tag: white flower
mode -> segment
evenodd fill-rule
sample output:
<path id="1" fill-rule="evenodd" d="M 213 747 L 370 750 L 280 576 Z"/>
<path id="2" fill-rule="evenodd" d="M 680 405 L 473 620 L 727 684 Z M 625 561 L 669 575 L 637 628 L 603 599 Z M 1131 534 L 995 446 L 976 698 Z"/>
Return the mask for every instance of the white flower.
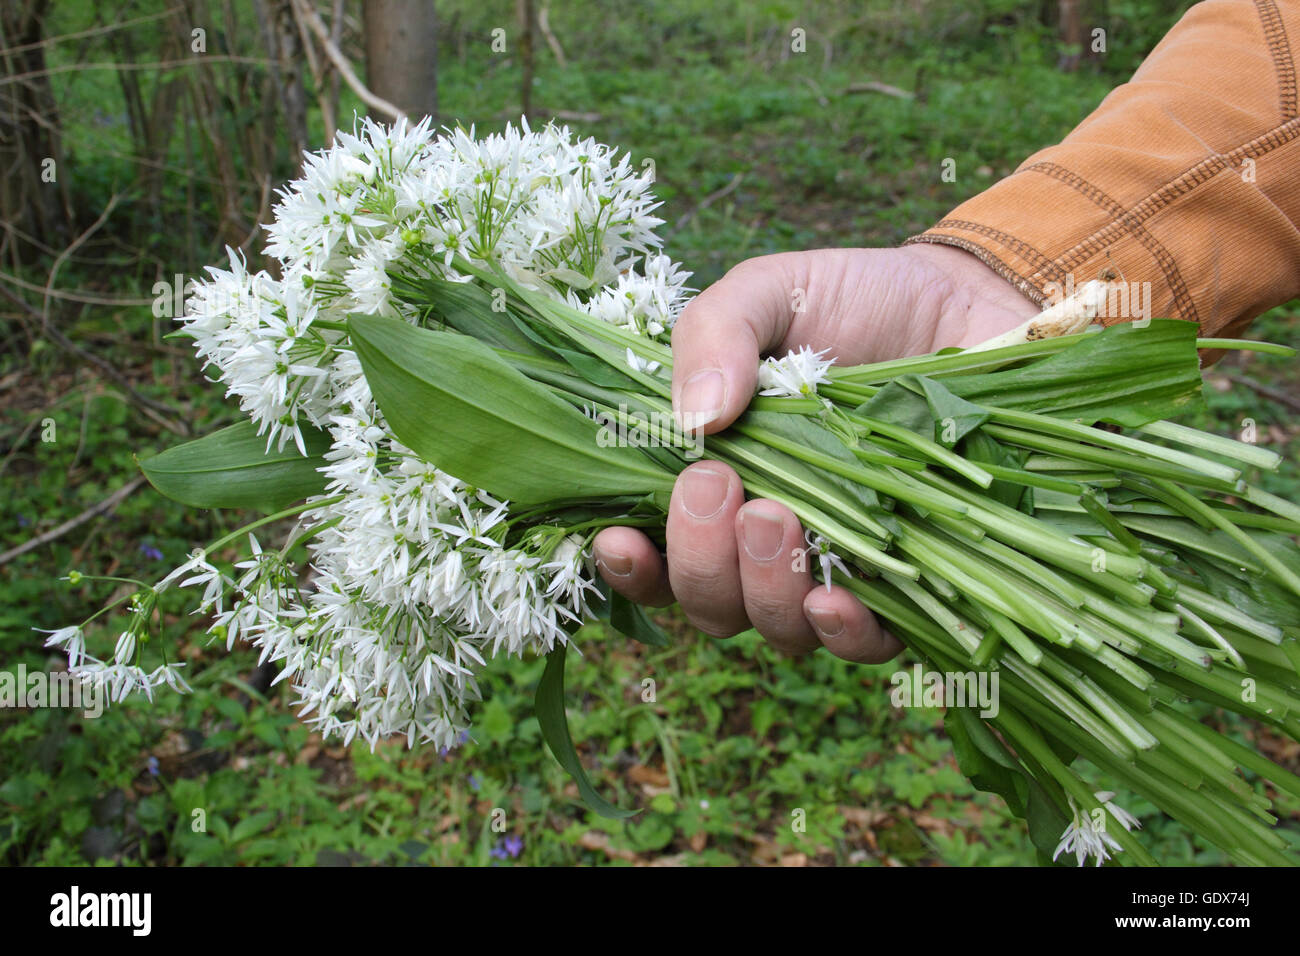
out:
<path id="1" fill-rule="evenodd" d="M 132 658 L 135 652 L 136 640 L 135 634 L 130 631 L 125 631 L 120 634 L 115 647 L 114 660 L 117 665 L 126 665 Z"/>
<path id="2" fill-rule="evenodd" d="M 1097 866 L 1101 866 L 1111 856 L 1109 851 L 1122 852 L 1122 847 L 1106 830 L 1104 814 L 1098 822 L 1094 813 L 1081 812 L 1072 799 L 1067 797 L 1074 818 L 1064 832 L 1053 856 L 1053 862 L 1064 852 L 1076 855 L 1077 865 L 1081 867 L 1089 856 L 1095 857 Z M 1138 820 L 1113 802 L 1114 792 L 1100 791 L 1095 794 L 1096 798 L 1117 822 L 1127 830 L 1142 826 Z"/>
<path id="3" fill-rule="evenodd" d="M 626 351 L 626 361 L 628 366 L 634 370 L 649 374 L 653 374 L 661 367 L 659 362 L 646 360 L 637 355 L 630 347 Z"/>
<path id="4" fill-rule="evenodd" d="M 57 647 L 67 654 L 69 667 L 74 668 L 80 666 L 85 659 L 85 639 L 81 627 L 73 625 L 52 631 L 37 630 L 50 635 L 44 642 L 44 647 Z"/>
<path id="5" fill-rule="evenodd" d="M 154 687 L 160 686 L 164 683 L 173 690 L 179 693 L 192 692 L 192 689 L 184 679 L 180 669 L 186 665 L 180 663 L 169 663 L 158 666 L 149 676 L 150 683 Z"/>
<path id="6" fill-rule="evenodd" d="M 837 569 L 846 576 L 851 576 L 849 569 L 842 560 L 830 550 L 829 542 L 823 536 L 814 534 L 811 530 L 805 532 L 805 540 L 808 546 L 808 553 L 817 555 L 825 587 L 828 592 L 832 589 L 832 570 Z"/>
<path id="7" fill-rule="evenodd" d="M 825 360 L 821 358 L 830 350 L 814 351 L 809 346 L 803 346 L 781 358 L 767 357 L 759 367 L 758 376 L 759 394 L 766 396 L 811 397 L 816 394 L 817 386 L 829 381 L 828 369 L 834 364 L 834 359 Z"/>

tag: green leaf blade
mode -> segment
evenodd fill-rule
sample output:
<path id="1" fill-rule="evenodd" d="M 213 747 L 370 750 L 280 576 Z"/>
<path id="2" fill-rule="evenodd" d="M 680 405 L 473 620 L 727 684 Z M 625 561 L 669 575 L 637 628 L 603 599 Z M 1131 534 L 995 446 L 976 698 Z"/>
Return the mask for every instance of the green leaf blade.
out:
<path id="1" fill-rule="evenodd" d="M 417 328 L 394 318 L 366 316 L 349 319 L 353 343 L 374 396 L 396 438 L 437 467 L 500 498 L 523 504 L 542 504 L 575 498 L 575 491 L 593 498 L 669 491 L 674 477 L 637 449 L 599 442 L 600 426 L 546 388 L 523 375 L 483 343 L 461 334 Z"/>
<path id="2" fill-rule="evenodd" d="M 575 781 L 584 802 L 591 810 L 606 818 L 622 820 L 636 815 L 639 811 L 624 810 L 606 800 L 594 789 L 582 766 L 571 737 L 564 705 L 564 668 L 567 645 L 560 645 L 549 653 L 543 674 L 536 691 L 535 710 L 543 738 L 556 759 Z"/>
<path id="3" fill-rule="evenodd" d="M 319 470 L 325 464 L 323 456 L 332 443 L 327 433 L 305 425 L 301 426 L 307 454 L 304 458 L 292 444 L 279 451 L 267 450 L 265 437 L 258 435 L 252 421 L 244 421 L 139 461 L 141 469 L 154 488 L 167 497 L 193 507 L 250 509 L 270 512 L 323 491 L 327 482 Z"/>

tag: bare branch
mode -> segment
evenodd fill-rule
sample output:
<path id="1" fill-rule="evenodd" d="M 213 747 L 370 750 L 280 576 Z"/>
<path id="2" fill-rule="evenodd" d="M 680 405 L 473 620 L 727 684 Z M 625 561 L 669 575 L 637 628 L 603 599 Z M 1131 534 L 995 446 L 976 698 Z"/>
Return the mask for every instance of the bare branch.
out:
<path id="1" fill-rule="evenodd" d="M 350 64 L 332 40 L 328 30 L 317 12 L 304 0 L 293 0 L 295 10 L 317 36 L 326 55 L 336 67 L 346 83 L 366 105 L 387 115 L 394 120 L 405 118 L 404 112 L 388 101 L 370 91 L 357 77 Z"/>
<path id="2" fill-rule="evenodd" d="M 124 500 L 138 489 L 145 481 L 144 475 L 138 475 L 107 498 L 92 506 L 75 517 L 44 533 L 0 554 L 0 566 L 28 552 L 57 539 L 65 534 L 95 517 L 112 511 Z"/>
<path id="3" fill-rule="evenodd" d="M 544 2 L 538 14 L 537 23 L 561 70 L 567 68 L 567 60 L 560 43 L 549 24 L 549 2 Z"/>
<path id="4" fill-rule="evenodd" d="M 845 95 L 860 93 L 873 92 L 908 100 L 915 99 L 915 94 L 892 85 L 874 80 L 850 84 L 844 91 Z"/>
<path id="5" fill-rule="evenodd" d="M 735 190 L 743 180 L 745 175 L 742 171 L 734 174 L 729 182 L 723 187 L 708 195 L 698 204 L 681 217 L 665 235 L 664 240 L 669 239 L 687 225 L 695 216 Z"/>
<path id="6" fill-rule="evenodd" d="M 146 416 L 173 433 L 188 437 L 191 431 L 186 425 L 172 421 L 167 416 L 171 413 L 171 409 L 140 394 L 114 366 L 106 360 L 77 346 L 54 325 L 48 325 L 43 330 L 45 335 L 55 342 L 59 347 L 81 359 L 96 366 L 122 389 L 130 402 L 141 410 Z M 0 285 L 0 293 L 36 318 L 41 319 L 43 314 L 24 299 Z"/>

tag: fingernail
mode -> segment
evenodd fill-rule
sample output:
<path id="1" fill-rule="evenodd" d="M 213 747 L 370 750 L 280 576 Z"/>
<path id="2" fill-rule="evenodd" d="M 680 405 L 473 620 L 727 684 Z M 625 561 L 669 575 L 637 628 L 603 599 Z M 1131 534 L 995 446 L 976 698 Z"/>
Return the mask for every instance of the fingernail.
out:
<path id="1" fill-rule="evenodd" d="M 758 510 L 751 510 L 742 514 L 742 535 L 745 549 L 751 558 L 758 561 L 768 561 L 777 556 L 782 548 L 784 537 L 784 527 L 781 519 Z"/>
<path id="2" fill-rule="evenodd" d="M 725 500 L 728 486 L 727 475 L 708 468 L 694 468 L 684 472 L 679 479 L 682 486 L 681 493 L 682 504 L 687 513 L 698 519 L 707 519 L 716 514 L 722 507 Z"/>
<path id="3" fill-rule="evenodd" d="M 626 577 L 632 572 L 632 559 L 626 555 L 601 551 L 597 556 L 597 564 L 610 574 L 616 577 Z"/>
<path id="4" fill-rule="evenodd" d="M 813 626 L 820 636 L 824 638 L 833 638 L 837 636 L 843 631 L 844 623 L 838 612 L 827 609 L 810 609 L 807 614 Z"/>
<path id="5" fill-rule="evenodd" d="M 725 383 L 721 370 L 714 368 L 697 371 L 684 383 L 679 396 L 676 411 L 679 424 L 684 430 L 695 431 L 717 418 L 721 413 L 725 399 Z"/>

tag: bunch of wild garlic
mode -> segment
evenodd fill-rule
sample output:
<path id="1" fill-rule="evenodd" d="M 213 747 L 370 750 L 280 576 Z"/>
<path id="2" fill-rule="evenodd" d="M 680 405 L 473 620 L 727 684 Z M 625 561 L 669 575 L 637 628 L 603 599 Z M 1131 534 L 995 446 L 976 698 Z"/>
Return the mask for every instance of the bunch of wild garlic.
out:
<path id="1" fill-rule="evenodd" d="M 589 785 L 564 721 L 562 666 L 572 632 L 593 616 L 644 642 L 665 640 L 645 615 L 595 583 L 588 548 L 600 527 L 630 523 L 661 532 L 673 477 L 700 454 L 734 466 L 750 493 L 784 502 L 806 526 L 824 583 L 851 589 L 930 667 L 948 673 L 997 673 L 1001 697 L 995 714 L 950 706 L 945 723 L 963 769 L 980 788 L 1000 793 L 1046 854 L 1149 863 L 1128 814 L 1093 775 L 1146 800 L 1246 863 L 1290 863 L 1261 781 L 1300 797 L 1300 778 L 1197 720 L 1188 700 L 1239 711 L 1300 740 L 1300 508 L 1259 489 L 1252 472 L 1282 464 L 1274 453 L 1167 422 L 1200 398 L 1199 344 L 1193 324 L 1168 321 L 846 368 L 807 350 L 765 361 L 751 409 L 730 428 L 703 441 L 671 415 L 668 331 L 684 300 L 684 274 L 656 251 L 648 183 L 607 149 L 552 128 L 486 138 L 371 126 L 315 158 L 283 197 L 269 250 L 283 261 L 283 278 L 216 270 L 185 321 L 202 357 L 215 365 L 251 420 L 142 463 L 158 489 L 196 507 L 257 507 L 272 512 L 249 528 L 296 517 L 284 546 L 269 550 L 250 537 L 248 556 L 229 572 L 215 562 L 234 533 L 140 594 L 112 663 L 77 661 L 87 679 L 152 686 L 137 658 L 157 592 L 171 584 L 202 585 L 216 635 L 248 638 L 291 679 L 308 715 L 326 732 L 452 744 L 466 732 L 475 676 L 493 653 L 548 653 L 536 703 L 544 738 L 596 810 L 622 816 Z M 80 628 L 53 636 L 84 655 Z"/>

